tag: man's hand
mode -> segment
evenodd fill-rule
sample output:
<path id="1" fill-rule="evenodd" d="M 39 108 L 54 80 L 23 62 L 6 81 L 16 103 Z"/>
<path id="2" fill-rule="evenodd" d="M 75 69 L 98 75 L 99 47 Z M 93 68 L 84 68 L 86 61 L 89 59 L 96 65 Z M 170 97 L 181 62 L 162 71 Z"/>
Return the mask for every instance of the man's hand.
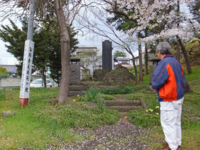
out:
<path id="1" fill-rule="evenodd" d="M 156 93 L 158 93 L 158 91 L 156 90 L 153 91 Z"/>

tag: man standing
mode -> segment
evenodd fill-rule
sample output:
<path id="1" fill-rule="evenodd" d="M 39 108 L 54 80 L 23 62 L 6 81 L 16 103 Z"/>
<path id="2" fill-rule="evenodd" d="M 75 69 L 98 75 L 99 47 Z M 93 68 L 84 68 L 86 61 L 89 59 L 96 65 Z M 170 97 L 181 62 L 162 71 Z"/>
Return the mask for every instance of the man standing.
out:
<path id="1" fill-rule="evenodd" d="M 171 46 L 166 42 L 161 42 L 157 45 L 156 49 L 158 58 L 161 60 L 158 64 L 158 65 L 153 75 L 154 75 L 152 81 L 152 87 L 158 94 L 158 100 L 160 103 L 160 117 L 161 123 L 165 137 L 165 144 L 163 144 L 163 148 L 156 149 L 159 150 L 181 150 L 181 141 L 182 137 L 181 126 L 181 119 L 182 105 L 184 98 L 184 87 L 185 83 L 183 75 L 183 69 L 176 59 L 171 54 Z"/>

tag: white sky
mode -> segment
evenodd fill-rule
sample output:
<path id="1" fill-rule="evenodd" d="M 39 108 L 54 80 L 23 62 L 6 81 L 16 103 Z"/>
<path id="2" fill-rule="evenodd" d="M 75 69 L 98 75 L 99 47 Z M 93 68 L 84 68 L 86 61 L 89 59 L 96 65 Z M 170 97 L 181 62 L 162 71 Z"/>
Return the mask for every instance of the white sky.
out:
<path id="1" fill-rule="evenodd" d="M 105 38 L 99 37 L 95 39 L 92 39 L 92 40 L 88 37 L 84 37 L 78 36 L 79 44 L 79 45 L 83 46 L 82 45 L 92 46 L 97 45 L 102 45 L 102 41 L 106 40 Z M 0 58 L 3 57 L 14 57 L 14 56 L 7 52 L 6 49 L 5 44 L 7 44 L 0 39 Z M 181 12 L 187 12 L 185 13 L 189 14 L 189 11 L 186 5 L 182 5 L 181 8 Z M 9 23 L 8 19 L 3 22 L 0 22 L 0 25 L 9 25 Z M 21 26 L 21 23 L 20 22 L 16 20 L 15 22 L 17 22 L 17 25 L 20 26 Z M 137 53 L 139 52 L 135 52 L 136 57 L 137 55 Z M 129 56 L 128 54 L 127 56 Z"/>

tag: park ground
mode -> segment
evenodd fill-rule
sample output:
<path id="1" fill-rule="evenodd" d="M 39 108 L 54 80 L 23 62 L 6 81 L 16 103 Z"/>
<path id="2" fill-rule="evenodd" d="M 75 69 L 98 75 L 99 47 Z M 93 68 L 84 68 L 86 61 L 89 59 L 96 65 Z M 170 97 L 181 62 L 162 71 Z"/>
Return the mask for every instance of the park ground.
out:
<path id="1" fill-rule="evenodd" d="M 17 113 L 6 117 L 0 116 L 0 149 L 4 150 L 9 149 L 55 149 L 80 150 L 84 149 L 87 150 L 91 149 L 104 150 L 106 149 L 113 150 L 119 149 L 130 150 L 134 149 L 139 150 L 152 150 L 162 146 L 161 143 L 163 142 L 164 138 L 159 118 L 159 104 L 157 101 L 157 95 L 148 90 L 149 84 L 148 76 L 144 76 L 144 83 L 140 83 L 122 89 L 124 94 L 118 89 L 111 91 L 107 90 L 101 91 L 95 88 L 92 88 L 87 91 L 85 95 L 81 96 L 70 97 L 68 102 L 63 104 L 54 104 L 54 100 L 58 93 L 59 88 L 50 88 L 46 89 L 42 88 L 35 89 L 31 89 L 29 105 L 23 109 L 19 104 L 19 89 L 13 89 L 7 90 L 3 88 L 0 92 L 0 112 L 7 111 L 15 111 Z M 194 92 L 185 94 L 185 98 L 183 106 L 182 120 L 183 140 L 182 146 L 184 150 L 200 150 L 200 75 L 200 66 L 193 66 L 193 74 L 188 75 L 186 72 L 186 77 L 193 91 Z M 122 96 L 128 100 L 135 100 L 140 98 L 144 98 L 147 105 L 146 109 L 131 110 L 127 113 L 120 114 L 115 110 L 105 109 L 103 104 L 101 103 L 101 99 L 115 100 L 118 96 Z M 99 109 L 93 109 L 86 107 L 93 102 L 97 105 Z"/>

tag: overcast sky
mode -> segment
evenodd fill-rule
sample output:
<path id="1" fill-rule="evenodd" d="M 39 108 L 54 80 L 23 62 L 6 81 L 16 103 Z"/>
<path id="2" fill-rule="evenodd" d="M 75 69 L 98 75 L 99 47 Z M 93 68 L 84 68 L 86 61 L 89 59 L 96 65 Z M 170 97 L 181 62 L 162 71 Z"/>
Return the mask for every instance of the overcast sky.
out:
<path id="1" fill-rule="evenodd" d="M 79 45 L 85 45 L 89 46 L 102 45 L 102 41 L 106 40 L 106 39 L 99 36 L 96 36 L 95 40 L 94 37 L 91 41 L 91 38 L 89 36 L 85 37 L 87 36 L 81 37 L 82 36 L 77 36 L 77 37 L 79 41 Z M 5 44 L 7 44 L 0 39 L 0 57 L 13 57 L 13 55 L 12 55 L 6 51 L 6 49 Z M 181 8 L 181 10 L 182 12 L 186 12 L 188 15 L 189 11 L 186 5 L 182 5 Z M 0 22 L 0 25 L 8 25 L 10 24 L 8 20 L 8 19 L 3 22 Z M 15 19 L 16 24 L 20 27 L 21 27 L 21 23 Z"/>
<path id="2" fill-rule="evenodd" d="M 103 43 L 101 42 L 105 40 L 105 39 L 100 37 L 95 39 L 91 40 L 89 36 L 85 37 L 77 36 L 77 37 L 79 41 L 79 45 L 86 45 L 90 46 L 95 45 L 100 45 Z M 7 44 L 0 39 L 0 57 L 13 57 L 13 55 L 12 55 L 6 51 L 6 49 L 5 44 Z M 7 20 L 2 23 L 0 23 L 2 26 L 2 24 L 5 25 L 9 25 L 9 21 Z M 20 28 L 21 24 L 18 20 L 17 24 Z"/>

